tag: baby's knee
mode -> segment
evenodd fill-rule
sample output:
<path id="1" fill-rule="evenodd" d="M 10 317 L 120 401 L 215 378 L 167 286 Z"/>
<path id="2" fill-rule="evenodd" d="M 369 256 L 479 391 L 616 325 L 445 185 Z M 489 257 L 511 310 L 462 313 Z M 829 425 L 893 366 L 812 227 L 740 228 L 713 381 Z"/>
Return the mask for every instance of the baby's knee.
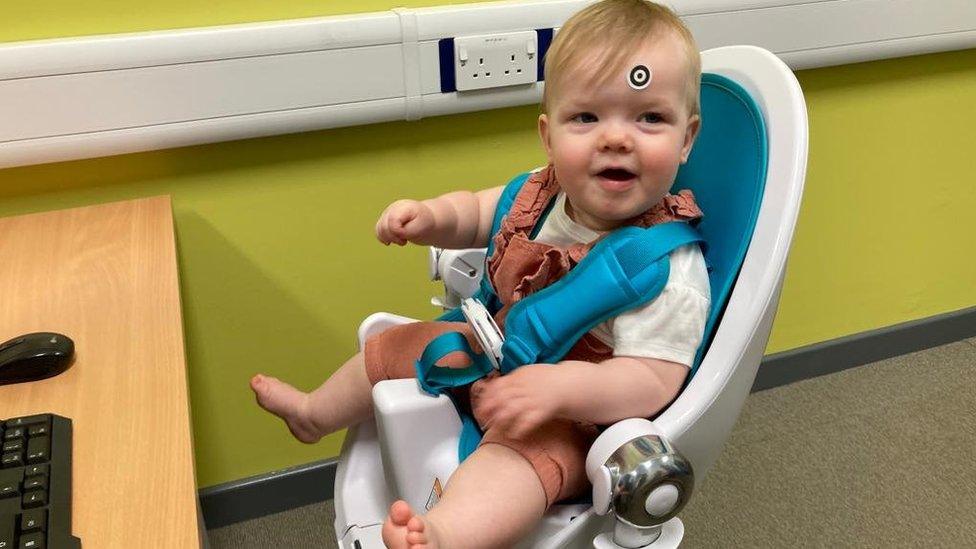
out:
<path id="1" fill-rule="evenodd" d="M 598 434 L 595 427 L 565 420 L 560 420 L 544 425 L 523 439 L 512 439 L 495 430 L 488 430 L 481 444 L 498 444 L 509 448 L 524 458 L 530 465 L 539 479 L 546 497 L 546 508 L 559 501 L 580 496 L 586 491 L 589 485 L 585 472 L 585 460 L 588 450 Z"/>
<path id="2" fill-rule="evenodd" d="M 416 377 L 415 363 L 428 343 L 445 332 L 452 330 L 455 323 L 435 322 L 412 322 L 391 327 L 367 339 L 364 345 L 363 356 L 367 377 L 372 385 L 384 380 L 393 379 L 404 379 Z"/>

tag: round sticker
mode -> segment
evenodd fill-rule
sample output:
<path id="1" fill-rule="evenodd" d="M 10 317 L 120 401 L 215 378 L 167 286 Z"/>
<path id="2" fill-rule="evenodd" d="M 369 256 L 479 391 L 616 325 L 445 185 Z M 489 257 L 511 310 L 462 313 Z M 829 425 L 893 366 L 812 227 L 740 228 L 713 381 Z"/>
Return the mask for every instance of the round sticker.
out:
<path id="1" fill-rule="evenodd" d="M 650 69 L 643 65 L 637 65 L 631 69 L 628 78 L 628 83 L 634 90 L 642 90 L 648 86 L 652 78 L 652 74 Z"/>

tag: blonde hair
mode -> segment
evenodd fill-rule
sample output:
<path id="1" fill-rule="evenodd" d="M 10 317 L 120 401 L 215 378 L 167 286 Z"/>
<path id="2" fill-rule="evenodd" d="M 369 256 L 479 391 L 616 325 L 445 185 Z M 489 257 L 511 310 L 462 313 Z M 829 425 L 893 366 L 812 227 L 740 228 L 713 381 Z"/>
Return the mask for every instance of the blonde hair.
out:
<path id="1" fill-rule="evenodd" d="M 614 75 L 622 72 L 624 65 L 634 51 L 650 40 L 657 40 L 672 31 L 682 42 L 686 53 L 688 74 L 686 91 L 690 115 L 699 114 L 699 94 L 701 66 L 699 53 L 692 34 L 675 13 L 668 7 L 644 0 L 604 0 L 587 7 L 573 15 L 562 27 L 545 55 L 544 79 L 546 83 L 542 103 L 543 112 L 547 112 L 560 78 L 565 73 L 580 66 L 585 61 L 590 61 L 598 68 L 595 78 L 597 84 L 601 84 Z M 597 59 L 587 58 L 594 52 L 600 52 Z"/>

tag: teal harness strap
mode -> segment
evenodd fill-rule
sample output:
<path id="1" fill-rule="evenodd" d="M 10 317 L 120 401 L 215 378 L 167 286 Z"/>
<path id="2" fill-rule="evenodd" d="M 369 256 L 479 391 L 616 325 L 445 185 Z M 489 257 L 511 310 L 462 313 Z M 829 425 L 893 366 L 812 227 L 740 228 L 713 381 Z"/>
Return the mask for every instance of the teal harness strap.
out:
<path id="1" fill-rule="evenodd" d="M 648 228 L 626 227 L 614 231 L 595 246 L 576 267 L 560 280 L 515 304 L 507 315 L 501 372 L 506 373 L 525 364 L 558 362 L 582 336 L 600 322 L 655 299 L 666 285 L 670 272 L 669 253 L 679 247 L 703 240 L 698 232 L 685 222 L 670 222 Z"/>
<path id="2" fill-rule="evenodd" d="M 462 425 L 458 451 L 459 461 L 462 461 L 476 449 L 482 437 L 482 433 L 472 415 L 464 412 L 448 389 L 468 385 L 487 375 L 493 368 L 491 363 L 483 353 L 474 353 L 464 336 L 458 332 L 449 332 L 439 336 L 430 342 L 415 365 L 418 381 L 424 391 L 432 395 L 445 394 L 450 397 L 460 417 Z M 461 369 L 441 367 L 435 365 L 437 361 L 451 353 L 462 351 L 472 360 L 472 365 Z"/>
<path id="3" fill-rule="evenodd" d="M 482 353 L 475 353 L 470 347 L 466 338 L 459 332 L 447 332 L 432 340 L 425 348 L 420 359 L 415 362 L 417 378 L 423 390 L 430 394 L 440 394 L 451 388 L 468 385 L 487 375 L 493 368 L 489 359 Z M 459 351 L 464 353 L 473 361 L 470 366 L 463 368 L 451 368 L 436 366 L 436 362 L 448 355 Z"/>
<path id="4" fill-rule="evenodd" d="M 655 299 L 666 285 L 670 272 L 669 254 L 679 247 L 703 240 L 699 233 L 687 223 L 671 222 L 647 228 L 627 227 L 616 230 L 601 241 L 563 279 L 515 303 L 507 316 L 500 372 L 507 373 L 526 364 L 558 362 L 582 336 L 600 322 Z M 470 384 L 490 373 L 492 366 L 487 356 L 473 352 L 464 336 L 457 332 L 450 332 L 433 339 L 415 365 L 420 386 L 430 394 L 445 394 L 451 388 Z M 482 434 L 472 417 L 458 409 L 463 423 L 458 457 L 462 462 L 477 446 Z M 437 367 L 435 363 L 449 353 L 464 352 L 472 361 L 472 365 L 462 369 Z"/>

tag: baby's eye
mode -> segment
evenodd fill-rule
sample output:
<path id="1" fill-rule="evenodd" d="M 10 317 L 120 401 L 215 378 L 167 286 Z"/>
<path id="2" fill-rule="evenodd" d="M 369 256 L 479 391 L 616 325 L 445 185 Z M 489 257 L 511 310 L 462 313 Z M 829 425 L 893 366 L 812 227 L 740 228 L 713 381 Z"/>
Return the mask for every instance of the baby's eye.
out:
<path id="1" fill-rule="evenodd" d="M 579 113 L 573 116 L 571 120 L 574 122 L 585 123 L 593 123 L 597 121 L 597 117 L 591 113 L 586 112 L 582 113 Z"/>
<path id="2" fill-rule="evenodd" d="M 642 113 L 640 120 L 641 122 L 652 123 L 659 123 L 664 121 L 663 117 L 660 113 L 652 112 Z"/>

